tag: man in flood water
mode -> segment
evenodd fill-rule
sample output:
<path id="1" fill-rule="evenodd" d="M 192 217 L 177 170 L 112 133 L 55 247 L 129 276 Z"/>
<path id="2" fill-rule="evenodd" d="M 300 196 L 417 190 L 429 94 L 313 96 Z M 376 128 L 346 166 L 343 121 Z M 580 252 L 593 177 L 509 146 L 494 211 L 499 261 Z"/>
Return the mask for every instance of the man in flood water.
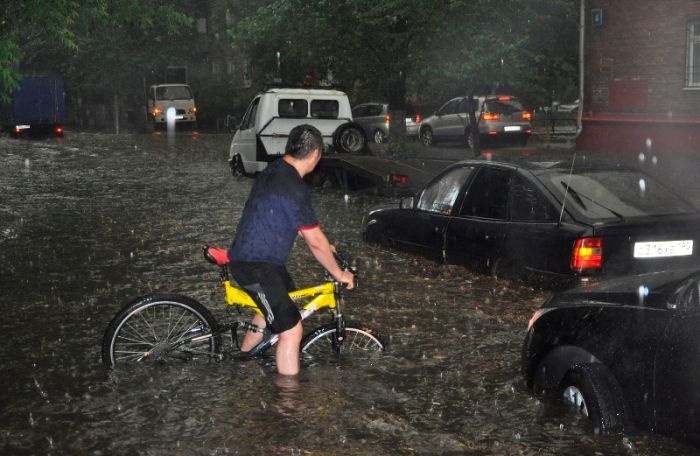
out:
<path id="1" fill-rule="evenodd" d="M 231 273 L 236 280 L 254 299 L 265 317 L 256 315 L 252 322 L 259 328 L 267 328 L 280 336 L 276 352 L 276 362 L 278 373 L 284 375 L 296 375 L 299 371 L 299 352 L 302 335 L 301 316 L 296 306 L 287 293 L 295 288 L 285 266 L 297 234 L 303 238 L 317 261 L 339 282 L 347 284 L 348 290 L 354 287 L 354 277 L 352 273 L 340 269 L 334 257 L 334 249 L 321 229 L 311 203 L 310 189 L 303 181 L 303 177 L 312 171 L 319 162 L 324 145 L 321 133 L 312 125 L 299 125 L 290 132 L 283 157 L 269 164 L 256 179 L 244 208 L 234 239 L 229 251 Z M 240 349 L 245 352 L 256 346 L 263 338 L 263 333 L 248 331 L 245 336 Z"/>

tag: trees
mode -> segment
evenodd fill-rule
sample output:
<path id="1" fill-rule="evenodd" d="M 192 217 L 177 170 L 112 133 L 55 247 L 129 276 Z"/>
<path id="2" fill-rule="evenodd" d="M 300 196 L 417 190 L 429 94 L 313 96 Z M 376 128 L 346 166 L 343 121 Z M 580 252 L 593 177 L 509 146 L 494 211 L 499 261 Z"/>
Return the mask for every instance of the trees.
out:
<path id="1" fill-rule="evenodd" d="M 3 2 L 0 8 L 0 101 L 7 101 L 12 91 L 18 88 L 18 83 L 20 76 L 20 66 L 37 60 L 38 56 L 48 47 L 69 50 L 76 48 L 75 36 L 71 28 L 78 17 L 81 3 L 77 0 L 22 0 Z"/>
<path id="2" fill-rule="evenodd" d="M 232 43 L 255 57 L 255 67 L 271 75 L 276 69 L 275 54 L 281 52 L 280 70 L 287 80 L 301 81 L 305 73 L 314 73 L 320 80 L 329 73 L 351 92 L 356 101 L 379 96 L 402 108 L 407 92 L 420 104 L 468 92 L 514 91 L 531 104 L 550 102 L 551 92 L 576 83 L 577 0 L 426 0 L 419 2 L 408 0 L 250 0 L 232 36 Z"/>
<path id="3" fill-rule="evenodd" d="M 22 71 L 61 72 L 69 82 L 72 93 L 79 99 L 86 94 L 96 97 L 117 100 L 120 96 L 142 92 L 144 73 L 181 55 L 185 61 L 188 46 L 183 46 L 192 31 L 193 19 L 186 13 L 192 1 L 186 0 L 175 1 L 159 0 L 144 2 L 140 0 L 22 0 L 3 3 L 0 20 L 0 97 L 5 101 L 16 87 Z"/>

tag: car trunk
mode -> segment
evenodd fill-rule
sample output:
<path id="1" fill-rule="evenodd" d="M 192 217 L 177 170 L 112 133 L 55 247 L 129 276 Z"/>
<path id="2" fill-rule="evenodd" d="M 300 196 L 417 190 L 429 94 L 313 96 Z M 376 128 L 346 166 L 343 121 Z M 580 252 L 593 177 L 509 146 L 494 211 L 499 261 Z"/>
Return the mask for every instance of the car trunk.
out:
<path id="1" fill-rule="evenodd" d="M 595 228 L 593 236 L 603 237 L 603 270 L 605 275 L 614 275 L 646 272 L 695 267 L 700 267 L 700 254 L 698 250 L 700 237 L 700 215 L 690 214 L 672 216 L 628 218 L 624 224 L 609 225 Z"/>

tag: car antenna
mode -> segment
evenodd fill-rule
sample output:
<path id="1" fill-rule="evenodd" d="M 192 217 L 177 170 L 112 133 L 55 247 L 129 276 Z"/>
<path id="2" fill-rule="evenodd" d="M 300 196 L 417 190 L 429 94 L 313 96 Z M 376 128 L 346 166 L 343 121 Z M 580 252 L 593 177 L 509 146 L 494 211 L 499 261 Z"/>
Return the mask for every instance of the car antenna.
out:
<path id="1" fill-rule="evenodd" d="M 560 213 L 558 224 L 557 226 L 560 227 L 562 222 L 563 216 L 564 211 L 567 197 L 569 193 L 569 188 L 571 177 L 572 179 L 573 170 L 576 158 L 576 151 L 574 148 L 573 155 L 569 175 L 567 179 L 565 191 Z"/>

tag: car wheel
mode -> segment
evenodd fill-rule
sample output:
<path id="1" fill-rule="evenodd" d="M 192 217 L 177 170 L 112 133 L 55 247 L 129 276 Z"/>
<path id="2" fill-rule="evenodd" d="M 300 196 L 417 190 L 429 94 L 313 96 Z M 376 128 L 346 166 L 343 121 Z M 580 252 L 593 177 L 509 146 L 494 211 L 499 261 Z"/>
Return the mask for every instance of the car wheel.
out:
<path id="1" fill-rule="evenodd" d="M 434 145 L 435 141 L 433 134 L 432 129 L 428 127 L 424 127 L 426 128 L 421 129 L 419 134 L 422 144 L 427 147 Z"/>
<path id="2" fill-rule="evenodd" d="M 387 137 L 382 130 L 376 130 L 373 135 L 373 139 L 375 143 L 382 143 L 386 142 L 387 138 Z"/>
<path id="3" fill-rule="evenodd" d="M 365 152 L 366 140 L 364 132 L 357 124 L 347 123 L 337 129 L 334 135 L 334 145 L 336 150 L 340 152 L 358 154 Z"/>
<path id="4" fill-rule="evenodd" d="M 229 162 L 232 174 L 235 177 L 241 177 L 246 175 L 245 170 L 243 165 L 242 160 L 240 155 L 235 155 Z"/>
<path id="5" fill-rule="evenodd" d="M 605 434 L 623 431 L 625 424 L 625 407 L 622 392 L 616 380 L 607 368 L 599 363 L 587 363 L 574 366 L 566 374 L 560 388 L 561 394 L 565 402 L 569 404 L 593 422 L 596 433 Z"/>
<path id="6" fill-rule="evenodd" d="M 477 146 L 472 135 L 470 130 L 468 128 L 465 132 L 466 145 L 469 149 L 473 151 L 475 150 Z"/>

